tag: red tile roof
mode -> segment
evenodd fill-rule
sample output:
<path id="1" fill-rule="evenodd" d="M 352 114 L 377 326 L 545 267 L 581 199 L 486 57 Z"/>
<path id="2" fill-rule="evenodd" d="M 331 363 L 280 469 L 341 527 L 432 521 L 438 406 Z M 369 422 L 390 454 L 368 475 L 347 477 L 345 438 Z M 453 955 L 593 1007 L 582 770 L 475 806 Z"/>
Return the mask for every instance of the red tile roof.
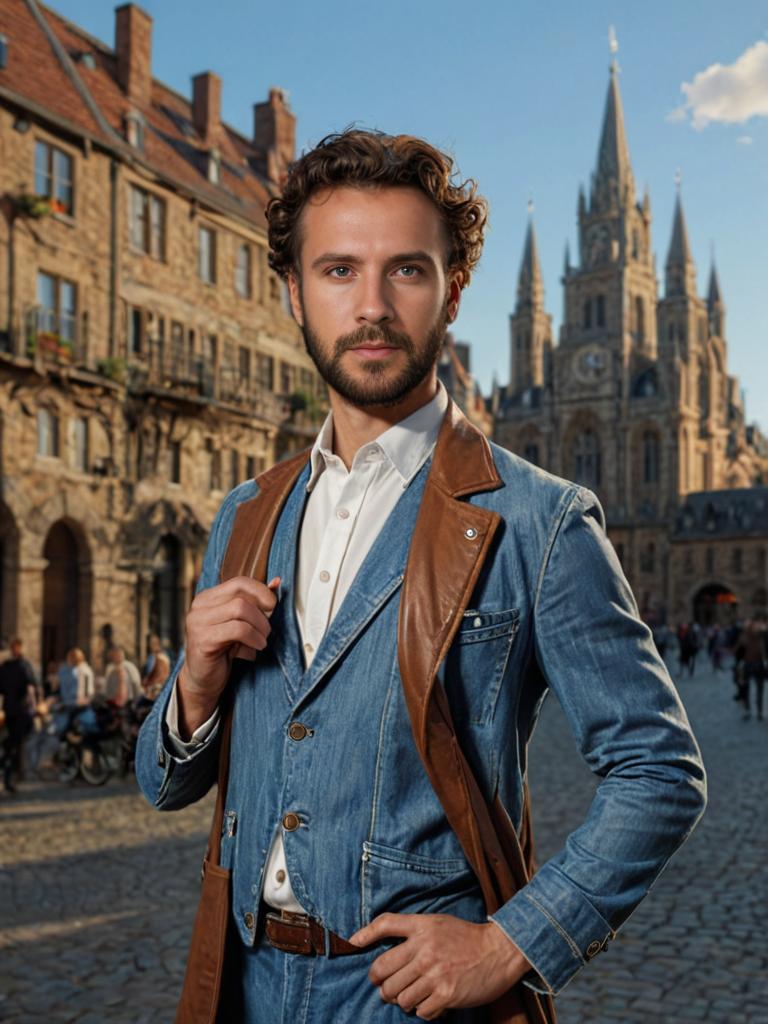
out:
<path id="1" fill-rule="evenodd" d="M 58 55 L 34 15 L 32 0 L 0 0 L 0 23 L 8 41 L 8 66 L 0 71 L 0 89 L 8 90 L 22 101 L 28 100 L 92 138 L 95 143 L 121 151 L 124 157 L 147 165 L 161 178 L 194 192 L 201 200 L 264 227 L 264 209 L 271 193 L 271 185 L 255 170 L 256 151 L 253 143 L 223 123 L 214 142 L 221 155 L 221 172 L 218 186 L 207 180 L 207 147 L 193 127 L 191 102 L 153 78 L 150 105 L 141 109 L 128 99 L 118 83 L 115 51 L 48 8 L 37 4 L 37 10 L 72 62 Z M 128 146 L 125 137 L 125 115 L 134 111 L 142 115 L 145 125 L 143 153 Z M 78 81 L 102 116 L 100 124 L 76 86 Z M 78 59 L 85 52 L 92 54 L 96 68 L 90 69 Z"/>

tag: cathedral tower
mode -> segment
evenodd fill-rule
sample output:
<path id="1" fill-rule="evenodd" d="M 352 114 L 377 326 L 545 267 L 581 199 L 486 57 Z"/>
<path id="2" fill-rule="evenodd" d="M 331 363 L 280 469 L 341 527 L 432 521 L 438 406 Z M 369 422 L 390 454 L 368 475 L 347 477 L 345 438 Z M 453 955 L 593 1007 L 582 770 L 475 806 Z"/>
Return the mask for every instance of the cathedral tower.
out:
<path id="1" fill-rule="evenodd" d="M 510 317 L 511 363 L 511 392 L 515 394 L 525 389 L 545 386 L 550 375 L 552 344 L 552 333 L 551 318 L 544 310 L 544 290 L 534 224 L 531 216 L 528 224 L 522 260 L 519 273 L 515 311 Z"/>

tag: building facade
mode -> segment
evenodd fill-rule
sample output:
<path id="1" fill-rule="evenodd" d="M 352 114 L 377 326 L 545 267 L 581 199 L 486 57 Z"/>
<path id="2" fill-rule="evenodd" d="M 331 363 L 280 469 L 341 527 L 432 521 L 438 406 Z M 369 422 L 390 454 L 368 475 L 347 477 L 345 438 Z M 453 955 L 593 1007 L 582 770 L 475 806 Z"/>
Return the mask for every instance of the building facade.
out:
<path id="1" fill-rule="evenodd" d="M 563 320 L 557 345 L 546 308 L 535 229 L 530 220 L 519 275 L 515 310 L 510 318 L 511 383 L 492 397 L 496 440 L 543 468 L 593 488 L 604 506 L 612 540 L 637 597 L 641 612 L 649 621 L 728 618 L 765 611 L 767 536 L 752 526 L 742 529 L 743 513 L 723 514 L 724 502 L 735 510 L 768 499 L 766 445 L 760 432 L 747 424 L 737 379 L 728 374 L 726 312 L 714 263 L 705 299 L 699 295 L 681 196 L 678 192 L 665 267 L 663 296 L 659 294 L 651 236 L 651 208 L 648 193 L 638 202 L 626 135 L 615 62 L 610 79 L 596 166 L 588 196 L 582 188 L 578 197 L 579 254 L 575 262 L 565 250 Z M 689 522 L 710 506 L 719 508 L 719 526 L 703 545 Z"/>
<path id="2" fill-rule="evenodd" d="M 100 669 L 108 642 L 121 642 L 132 657 L 142 657 L 149 632 L 157 632 L 172 650 L 181 643 L 184 614 L 197 582 L 209 526 L 226 490 L 309 442 L 323 413 L 325 392 L 290 313 L 283 284 L 268 267 L 265 209 L 294 153 L 295 120 L 279 88 L 254 107 L 254 131 L 249 139 L 221 121 L 221 80 L 211 71 L 194 76 L 191 97 L 183 97 L 152 77 L 152 19 L 133 3 L 117 8 L 113 49 L 33 0 L 0 0 L 0 459 L 0 634 L 22 636 L 31 660 L 41 667 L 77 644 Z"/>

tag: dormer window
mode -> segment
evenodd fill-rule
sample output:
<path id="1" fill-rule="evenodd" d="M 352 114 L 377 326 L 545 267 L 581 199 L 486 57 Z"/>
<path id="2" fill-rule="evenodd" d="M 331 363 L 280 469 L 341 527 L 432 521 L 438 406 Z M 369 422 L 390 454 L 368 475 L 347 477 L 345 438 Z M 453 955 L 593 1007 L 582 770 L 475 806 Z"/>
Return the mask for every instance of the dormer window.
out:
<path id="1" fill-rule="evenodd" d="M 143 116 L 138 111 L 131 111 L 126 116 L 126 137 L 130 146 L 141 151 L 144 149 L 145 123 Z"/>
<path id="2" fill-rule="evenodd" d="M 207 179 L 213 184 L 220 184 L 221 162 L 221 157 L 220 152 L 216 149 L 211 149 L 207 155 Z"/>

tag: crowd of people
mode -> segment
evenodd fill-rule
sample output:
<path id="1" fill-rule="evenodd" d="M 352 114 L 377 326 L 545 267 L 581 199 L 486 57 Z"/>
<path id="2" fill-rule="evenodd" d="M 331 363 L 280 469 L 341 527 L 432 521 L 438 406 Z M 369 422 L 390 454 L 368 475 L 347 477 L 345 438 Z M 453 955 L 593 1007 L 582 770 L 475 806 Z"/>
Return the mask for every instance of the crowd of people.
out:
<path id="1" fill-rule="evenodd" d="M 734 699 L 742 705 L 744 720 L 750 720 L 754 708 L 758 721 L 764 718 L 764 696 L 765 682 L 768 675 L 768 621 L 764 615 L 727 625 L 715 623 L 705 628 L 693 621 L 678 624 L 674 636 L 677 642 L 678 673 L 680 677 L 694 677 L 699 656 L 708 658 L 711 670 L 716 673 L 731 670 L 734 687 Z M 673 634 L 667 625 L 654 626 L 653 635 L 657 648 L 663 659 L 667 655 Z"/>
<path id="2" fill-rule="evenodd" d="M 147 658 L 141 669 L 126 657 L 125 648 L 116 644 L 108 647 L 103 674 L 97 675 L 81 648 L 71 647 L 63 661 L 49 661 L 42 678 L 38 679 L 29 660 L 25 657 L 22 639 L 14 637 L 9 646 L 0 638 L 0 733 L 2 737 L 3 782 L 6 792 L 14 793 L 25 762 L 25 748 L 29 747 L 39 757 L 41 741 L 51 732 L 60 739 L 75 727 L 83 735 L 97 735 L 105 729 L 107 723 L 116 721 L 121 710 L 131 708 L 145 716 L 170 674 L 172 659 L 157 635 L 149 639 Z"/>

